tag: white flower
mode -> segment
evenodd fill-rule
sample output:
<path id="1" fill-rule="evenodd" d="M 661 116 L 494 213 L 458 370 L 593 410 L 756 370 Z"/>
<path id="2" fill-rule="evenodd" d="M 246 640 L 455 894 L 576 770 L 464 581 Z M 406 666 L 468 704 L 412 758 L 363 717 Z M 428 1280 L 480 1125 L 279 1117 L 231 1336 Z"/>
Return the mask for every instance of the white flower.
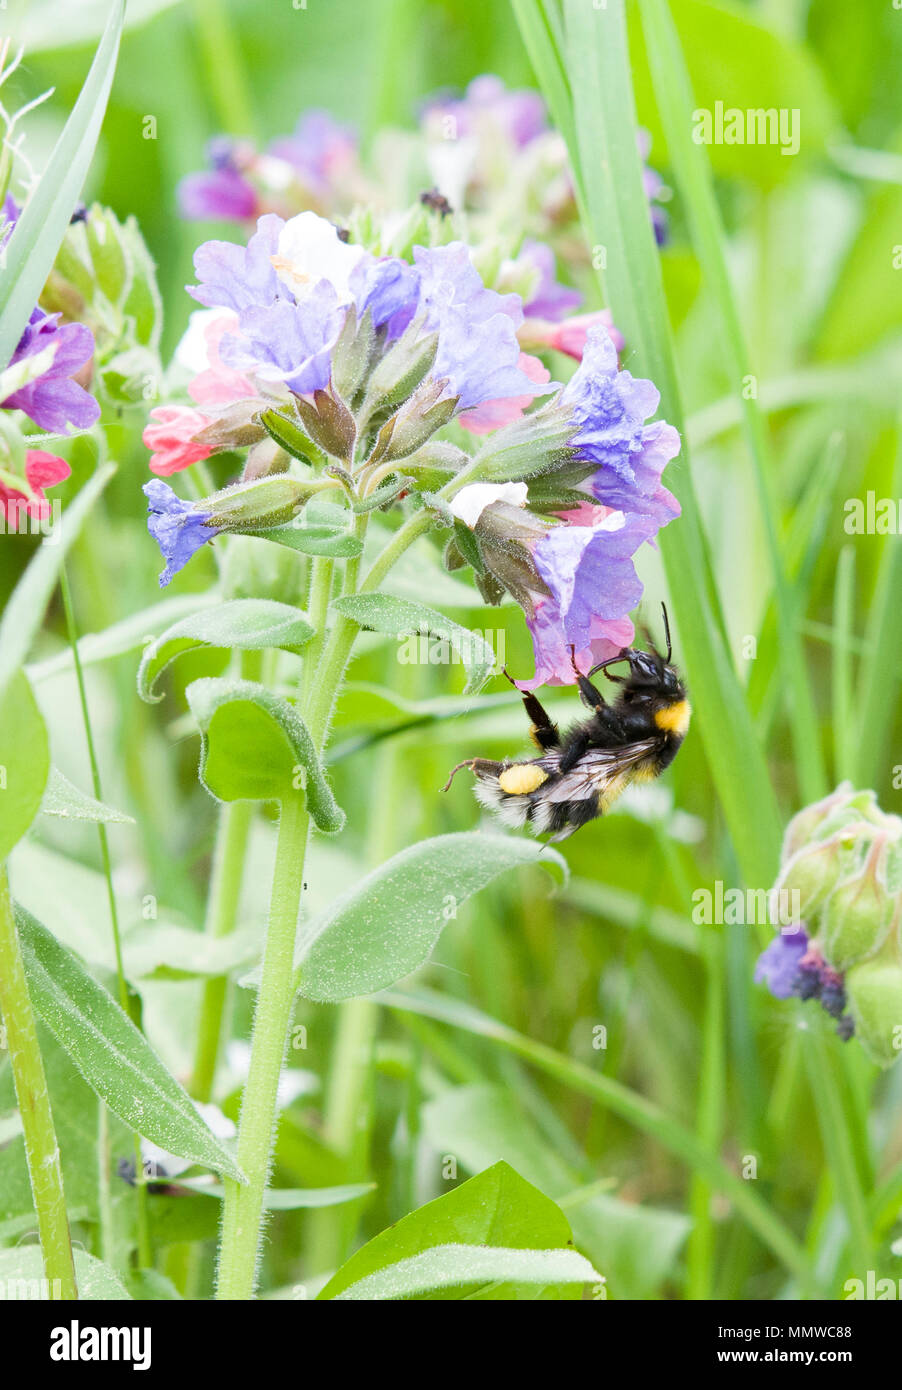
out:
<path id="1" fill-rule="evenodd" d="M 502 484 L 480 483 L 468 484 L 450 501 L 451 512 L 473 530 L 485 508 L 495 502 L 504 502 L 521 508 L 526 506 L 528 488 L 525 482 L 510 482 Z"/>
<path id="2" fill-rule="evenodd" d="M 301 300 L 321 280 L 327 280 L 337 292 L 339 304 L 352 303 L 354 298 L 349 284 L 352 271 L 367 254 L 363 247 L 342 242 L 335 227 L 329 222 L 309 210 L 287 220 L 279 235 L 276 254 L 272 258 L 272 263 L 280 280 Z"/>

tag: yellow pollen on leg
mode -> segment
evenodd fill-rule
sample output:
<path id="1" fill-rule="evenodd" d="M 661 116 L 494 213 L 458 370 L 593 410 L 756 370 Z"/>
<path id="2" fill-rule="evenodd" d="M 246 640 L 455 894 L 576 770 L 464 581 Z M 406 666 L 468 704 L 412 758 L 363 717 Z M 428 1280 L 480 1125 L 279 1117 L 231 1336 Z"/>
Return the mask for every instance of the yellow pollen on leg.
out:
<path id="1" fill-rule="evenodd" d="M 522 795 L 530 793 L 535 790 L 547 780 L 548 773 L 531 762 L 524 764 L 516 764 L 502 771 L 498 779 L 501 790 L 507 794 L 514 795 Z"/>

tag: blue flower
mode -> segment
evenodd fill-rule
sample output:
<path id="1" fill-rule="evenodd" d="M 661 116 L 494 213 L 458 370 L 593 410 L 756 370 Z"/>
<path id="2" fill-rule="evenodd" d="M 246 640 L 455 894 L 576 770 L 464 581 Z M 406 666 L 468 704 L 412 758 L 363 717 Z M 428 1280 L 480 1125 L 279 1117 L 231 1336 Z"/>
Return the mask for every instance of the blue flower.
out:
<path id="1" fill-rule="evenodd" d="M 218 528 L 208 525 L 210 513 L 178 497 L 171 487 L 160 479 L 153 479 L 144 485 L 143 490 L 148 499 L 148 530 L 160 547 L 166 566 L 160 577 L 160 587 L 165 587 L 203 545 L 219 533 Z"/>
<path id="2" fill-rule="evenodd" d="M 40 428 L 49 432 L 67 434 L 70 427 L 81 431 L 90 428 L 100 415 L 98 402 L 72 378 L 91 361 L 95 345 L 92 333 L 85 325 L 78 323 L 59 324 L 59 313 L 48 314 L 38 307 L 34 309 L 7 368 L 0 376 L 0 403 L 4 409 L 21 409 Z M 37 376 L 30 375 L 26 363 L 31 358 L 43 358 L 46 353 L 49 360 Z M 21 375 L 15 368 L 25 368 L 25 382 L 7 395 L 2 383 L 10 383 Z"/>
<path id="3" fill-rule="evenodd" d="M 454 241 L 446 246 L 433 248 L 414 247 L 414 257 L 420 276 L 420 311 L 424 312 L 426 330 L 438 332 L 438 349 L 432 375 L 447 381 L 446 396 L 458 396 L 458 410 L 467 410 L 483 402 L 514 397 L 532 397 L 556 389 L 556 383 L 538 386 L 519 368 L 520 348 L 516 331 L 523 319 L 522 303 L 518 294 L 501 295 L 485 287 L 464 243 Z"/>
<path id="4" fill-rule="evenodd" d="M 778 934 L 757 960 L 754 977 L 756 983 L 765 983 L 775 998 L 786 999 L 798 993 L 796 985 L 800 964 L 808 950 L 809 940 L 806 931 L 800 927 L 796 931 Z"/>
<path id="5" fill-rule="evenodd" d="M 680 452 L 680 436 L 674 427 L 664 422 L 644 423 L 658 409 L 660 394 L 652 382 L 618 370 L 616 348 L 605 328 L 599 324 L 590 330 L 581 364 L 561 394 L 561 403 L 570 407 L 575 428 L 570 441 L 581 459 L 599 464 L 597 471 L 580 486 L 596 501 L 613 508 L 630 512 L 640 512 L 656 518 L 659 527 L 680 513 L 679 503 L 660 483 L 663 467 Z"/>
<path id="6" fill-rule="evenodd" d="M 279 282 L 271 260 L 277 250 L 279 235 L 285 223 L 277 214 L 267 214 L 258 220 L 257 229 L 245 247 L 228 242 L 210 241 L 201 245 L 195 253 L 194 262 L 200 285 L 187 287 L 189 295 L 207 307 L 226 307 L 238 313 L 247 307 L 271 304 L 279 296 Z"/>
<path id="7" fill-rule="evenodd" d="M 354 294 L 358 317 L 370 310 L 375 328 L 386 327 L 386 341 L 392 341 L 400 335 L 413 319 L 418 305 L 420 292 L 420 278 L 417 270 L 407 262 L 395 257 L 377 258 L 367 257 L 356 266 L 350 277 L 350 285 Z"/>

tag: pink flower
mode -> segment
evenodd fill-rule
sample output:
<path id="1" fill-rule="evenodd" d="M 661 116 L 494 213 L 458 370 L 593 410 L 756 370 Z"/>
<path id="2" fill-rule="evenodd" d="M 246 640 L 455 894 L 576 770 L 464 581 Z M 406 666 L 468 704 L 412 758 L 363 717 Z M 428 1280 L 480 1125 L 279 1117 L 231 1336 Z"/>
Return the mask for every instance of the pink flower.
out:
<path id="1" fill-rule="evenodd" d="M 151 450 L 153 455 L 149 464 L 151 471 L 160 476 L 168 476 L 210 456 L 213 450 L 210 446 L 195 442 L 195 436 L 204 430 L 212 422 L 209 418 L 191 407 L 179 406 L 163 406 L 151 410 L 150 415 L 158 424 L 148 424 L 142 436 L 144 444 Z"/>
<path id="2" fill-rule="evenodd" d="M 28 485 L 34 495 L 30 496 L 0 481 L 0 506 L 7 521 L 14 526 L 22 514 L 42 521 L 50 516 L 50 503 L 46 498 L 44 489 L 60 482 L 70 476 L 71 468 L 65 460 L 48 452 L 30 449 L 26 454 L 25 472 Z"/>
<path id="3" fill-rule="evenodd" d="M 214 405 L 229 404 L 238 400 L 254 397 L 258 394 L 253 384 L 247 376 L 223 363 L 219 350 L 222 338 L 228 332 L 234 332 L 238 325 L 237 316 L 226 313 L 205 324 L 203 330 L 208 366 L 198 374 L 188 386 L 188 393 L 198 405 Z"/>
<path id="4" fill-rule="evenodd" d="M 571 317 L 559 323 L 528 317 L 519 330 L 518 337 L 523 347 L 553 349 L 582 361 L 589 331 L 598 324 L 605 327 L 618 352 L 623 349 L 624 339 L 614 325 L 609 310 L 605 309 Z"/>
<path id="5" fill-rule="evenodd" d="M 469 431 L 479 435 L 489 433 L 508 424 L 522 416 L 525 408 L 533 403 L 533 396 L 522 396 L 485 401 L 459 416 L 460 424 Z M 531 380 L 539 384 L 546 384 L 550 379 L 550 373 L 537 357 L 520 352 L 518 364 L 519 369 Z"/>

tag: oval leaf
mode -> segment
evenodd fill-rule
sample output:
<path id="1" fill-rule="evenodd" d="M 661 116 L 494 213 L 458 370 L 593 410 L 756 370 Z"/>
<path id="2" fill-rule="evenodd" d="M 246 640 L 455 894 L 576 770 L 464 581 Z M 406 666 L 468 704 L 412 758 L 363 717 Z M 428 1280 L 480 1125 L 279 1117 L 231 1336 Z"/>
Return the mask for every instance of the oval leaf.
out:
<path id="1" fill-rule="evenodd" d="M 47 730 L 26 677 L 20 672 L 13 676 L 0 698 L 0 862 L 6 859 L 10 851 L 26 832 L 40 809 L 50 765 Z"/>
<path id="2" fill-rule="evenodd" d="M 447 641 L 467 669 L 468 679 L 465 688 L 466 693 L 478 692 L 490 677 L 496 665 L 495 654 L 490 644 L 480 635 L 452 621 L 437 611 L 410 600 L 383 593 L 361 593 L 335 599 L 330 607 L 366 628 L 400 637 L 420 633 L 433 635 Z"/>
<path id="3" fill-rule="evenodd" d="M 528 840 L 481 832 L 459 832 L 431 838 L 403 850 L 338 898 L 303 930 L 298 952 L 301 994 L 315 1000 L 332 1002 L 381 990 L 412 973 L 428 959 L 446 923 L 464 901 L 507 870 L 525 865 L 557 863 L 566 871 L 565 861 L 554 851 Z"/>
<path id="4" fill-rule="evenodd" d="M 251 800 L 278 800 L 304 787 L 312 817 L 320 831 L 332 832 L 341 829 L 345 816 L 334 799 L 306 726 L 291 704 L 255 683 L 221 678 L 203 678 L 192 683 L 185 692 L 188 702 L 201 730 L 202 738 L 199 778 L 210 794 L 222 801 Z"/>
<path id="5" fill-rule="evenodd" d="M 303 613 L 290 605 L 272 600 L 247 598 L 231 600 L 181 619 L 146 647 L 138 672 L 138 690 L 144 701 L 155 702 L 163 698 L 155 690 L 156 681 L 165 668 L 181 653 L 203 647 L 256 650 L 274 647 L 297 652 L 315 633 Z"/>
<path id="6" fill-rule="evenodd" d="M 21 907 L 16 906 L 16 919 L 31 1000 L 34 1008 L 93 1090 L 124 1123 L 163 1149 L 244 1182 L 244 1176 L 231 1156 L 203 1121 L 187 1093 L 172 1076 L 147 1041 L 107 991 L 87 971 L 77 957 L 60 944 L 45 927 Z"/>

